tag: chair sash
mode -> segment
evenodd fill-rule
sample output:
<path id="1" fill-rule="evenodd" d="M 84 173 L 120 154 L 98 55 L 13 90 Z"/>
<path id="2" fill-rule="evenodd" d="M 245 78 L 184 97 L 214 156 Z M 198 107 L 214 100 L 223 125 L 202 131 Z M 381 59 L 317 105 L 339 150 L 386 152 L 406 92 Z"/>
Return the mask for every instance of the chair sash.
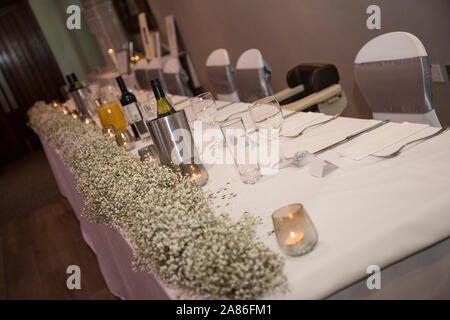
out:
<path id="1" fill-rule="evenodd" d="M 176 72 L 164 72 L 164 78 L 167 89 L 168 92 L 175 95 L 187 96 L 192 97 L 193 95 L 188 85 L 189 77 L 185 70 L 180 66 L 178 64 Z"/>
<path id="2" fill-rule="evenodd" d="M 427 56 L 419 56 L 421 57 L 406 58 L 387 61 L 380 61 L 361 63 L 355 64 L 355 79 L 365 99 L 374 113 L 382 112 L 385 113 L 426 113 L 433 110 L 432 99 L 432 85 L 430 64 Z"/>
<path id="3" fill-rule="evenodd" d="M 236 69 L 236 77 L 239 89 L 239 93 L 242 100 L 246 102 L 250 103 L 268 96 L 273 95 L 273 91 L 268 82 L 272 75 L 272 71 L 269 65 L 264 61 L 264 67 L 256 69 Z"/>
<path id="4" fill-rule="evenodd" d="M 227 94 L 231 94 L 237 91 L 236 85 L 235 85 L 233 77 L 234 70 L 232 69 L 231 65 L 224 65 L 222 66 L 206 66 L 206 68 L 208 79 L 216 94 L 224 95 Z"/>

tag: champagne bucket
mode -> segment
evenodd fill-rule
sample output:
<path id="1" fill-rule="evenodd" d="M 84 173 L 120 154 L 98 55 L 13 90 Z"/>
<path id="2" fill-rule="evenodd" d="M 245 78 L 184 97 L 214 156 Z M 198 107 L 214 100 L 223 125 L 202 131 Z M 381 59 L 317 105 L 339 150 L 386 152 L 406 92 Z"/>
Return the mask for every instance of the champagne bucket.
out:
<path id="1" fill-rule="evenodd" d="M 162 164 L 174 168 L 179 167 L 183 173 L 188 175 L 200 185 L 206 184 L 208 177 L 207 171 L 201 163 L 195 145 L 186 116 L 185 111 L 183 110 L 165 117 L 147 121 L 147 125 L 154 143 L 158 149 L 159 153 L 159 159 Z"/>
<path id="2" fill-rule="evenodd" d="M 86 88 L 81 88 L 72 92 L 72 96 L 77 107 L 80 113 L 87 116 L 92 117 L 93 115 L 93 109 L 91 101 L 90 101 L 88 93 Z"/>

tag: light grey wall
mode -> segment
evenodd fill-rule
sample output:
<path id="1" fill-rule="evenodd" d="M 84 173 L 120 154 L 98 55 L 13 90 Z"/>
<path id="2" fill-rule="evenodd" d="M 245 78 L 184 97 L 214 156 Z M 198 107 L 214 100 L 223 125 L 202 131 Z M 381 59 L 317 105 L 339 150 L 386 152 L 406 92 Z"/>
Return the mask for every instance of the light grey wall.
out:
<path id="1" fill-rule="evenodd" d="M 90 31 L 83 16 L 81 16 L 81 30 L 68 30 L 66 26 L 66 20 L 68 16 L 65 9 L 72 4 L 78 5 L 82 8 L 82 0 L 28 0 L 33 13 L 37 20 L 61 71 L 63 76 L 75 72 L 80 80 L 85 78 L 87 74 L 104 65 L 104 60 L 99 47 L 95 38 Z"/>
<path id="2" fill-rule="evenodd" d="M 271 83 L 275 91 L 286 88 L 285 75 L 291 67 L 304 62 L 324 62 L 336 64 L 340 73 L 341 81 L 349 99 L 349 105 L 344 115 L 359 117 L 372 117 L 370 112 L 354 82 L 353 71 L 353 61 L 360 48 L 369 40 L 383 33 L 395 31 L 406 31 L 414 34 L 422 40 L 428 52 L 431 63 L 441 64 L 444 71 L 445 64 L 450 64 L 450 43 L 447 38 L 450 28 L 450 1 L 443 0 L 308 0 L 148 0 L 165 40 L 164 16 L 174 14 L 185 45 L 190 54 L 202 84 L 208 88 L 204 64 L 209 53 L 218 48 L 225 48 L 229 51 L 233 65 L 244 50 L 254 47 L 260 49 L 274 71 Z M 450 84 L 447 76 L 444 84 L 434 84 L 435 107 L 442 122 L 450 123 Z M 366 26 L 366 8 L 372 4 L 378 4 L 381 8 L 382 30 L 368 30 Z"/>

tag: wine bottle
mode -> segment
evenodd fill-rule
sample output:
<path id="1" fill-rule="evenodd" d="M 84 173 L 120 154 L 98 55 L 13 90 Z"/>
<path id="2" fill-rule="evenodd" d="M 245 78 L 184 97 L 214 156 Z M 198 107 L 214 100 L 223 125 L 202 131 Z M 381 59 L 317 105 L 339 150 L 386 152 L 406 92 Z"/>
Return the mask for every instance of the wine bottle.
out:
<path id="1" fill-rule="evenodd" d="M 69 92 L 73 92 L 75 90 L 72 79 L 71 79 L 70 75 L 66 75 L 66 77 L 69 87 Z"/>
<path id="2" fill-rule="evenodd" d="M 150 135 L 141 112 L 135 95 L 127 90 L 126 86 L 121 76 L 115 78 L 122 93 L 120 100 L 122 106 L 125 114 L 130 125 L 136 136 L 136 133 L 144 138 L 149 137 Z"/>
<path id="3" fill-rule="evenodd" d="M 151 80 L 151 84 L 157 103 L 157 116 L 158 118 L 162 118 L 172 114 L 176 113 L 175 109 L 173 107 L 166 97 L 158 78 L 155 78 L 157 79 Z"/>
<path id="4" fill-rule="evenodd" d="M 72 82 L 75 89 L 75 90 L 79 89 L 83 87 L 80 81 L 78 80 L 76 75 L 74 74 L 76 73 L 71 73 Z"/>

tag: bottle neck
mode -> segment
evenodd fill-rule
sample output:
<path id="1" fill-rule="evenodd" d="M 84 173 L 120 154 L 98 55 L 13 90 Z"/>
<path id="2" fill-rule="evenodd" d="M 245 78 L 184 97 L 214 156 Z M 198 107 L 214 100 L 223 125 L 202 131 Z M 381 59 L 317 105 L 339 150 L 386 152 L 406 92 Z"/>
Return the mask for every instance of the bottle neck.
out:
<path id="1" fill-rule="evenodd" d="M 69 87 L 73 87 L 73 82 L 69 75 L 66 76 L 66 77 Z"/>
<path id="2" fill-rule="evenodd" d="M 117 83 L 122 93 L 127 93 L 128 91 L 122 77 L 120 76 L 116 78 Z"/>
<path id="3" fill-rule="evenodd" d="M 160 85 L 156 85 L 158 86 L 153 86 L 153 90 L 155 97 L 156 100 L 161 100 L 159 99 L 165 98 L 165 94 L 163 90 Z"/>

